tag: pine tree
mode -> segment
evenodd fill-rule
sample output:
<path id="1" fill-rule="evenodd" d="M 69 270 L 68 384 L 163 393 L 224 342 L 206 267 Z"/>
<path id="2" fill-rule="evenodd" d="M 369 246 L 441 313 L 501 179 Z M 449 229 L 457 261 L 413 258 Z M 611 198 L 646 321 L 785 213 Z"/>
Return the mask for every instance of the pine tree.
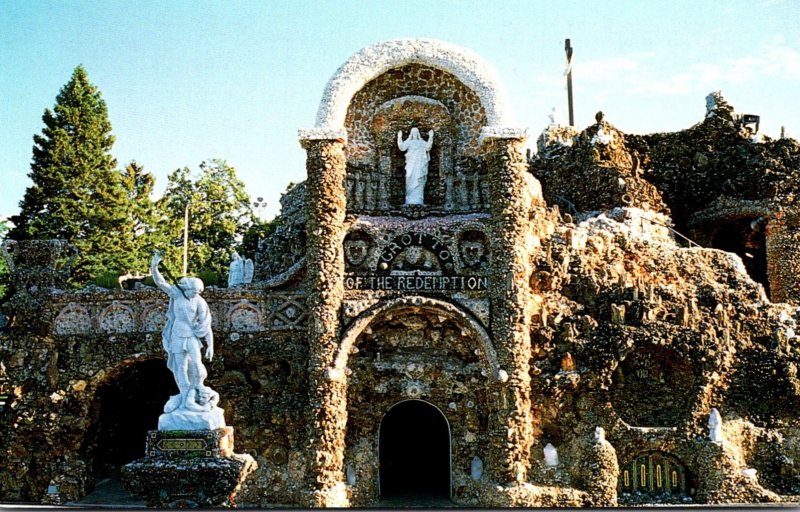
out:
<path id="1" fill-rule="evenodd" d="M 139 271 L 145 271 L 148 267 L 153 250 L 163 245 L 159 238 L 159 233 L 156 228 L 159 218 L 155 203 L 151 198 L 155 183 L 155 177 L 135 161 L 131 161 L 121 173 L 121 184 L 126 194 L 125 217 L 125 226 L 122 231 L 121 241 L 124 248 L 131 254 L 131 260 L 127 268 Z"/>
<path id="2" fill-rule="evenodd" d="M 20 213 L 11 219 L 15 226 L 8 237 L 14 239 L 63 239 L 75 245 L 81 253 L 74 265 L 73 282 L 85 282 L 92 277 L 107 271 L 124 271 L 132 264 L 130 255 L 120 240 L 124 226 L 126 197 L 115 160 L 110 153 L 114 141 L 105 103 L 97 87 L 90 83 L 85 69 L 79 65 L 74 71 L 70 80 L 58 93 L 53 111 L 46 109 L 43 116 L 44 127 L 41 134 L 34 135 L 33 157 L 29 176 L 33 183 L 27 190 L 20 204 Z"/>

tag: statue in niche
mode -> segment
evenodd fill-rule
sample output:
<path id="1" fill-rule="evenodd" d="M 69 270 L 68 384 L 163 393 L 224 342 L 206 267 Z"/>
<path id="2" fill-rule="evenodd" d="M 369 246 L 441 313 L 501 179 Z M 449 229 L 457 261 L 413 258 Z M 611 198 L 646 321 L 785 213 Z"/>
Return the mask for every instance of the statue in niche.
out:
<path id="1" fill-rule="evenodd" d="M 428 131 L 428 141 L 422 139 L 417 127 L 411 129 L 409 137 L 404 141 L 402 137 L 402 130 L 397 133 L 397 144 L 399 149 L 405 153 L 405 166 L 406 174 L 405 205 L 424 205 L 424 190 L 427 178 L 430 157 L 429 153 L 432 147 L 434 134 L 433 130 Z"/>
<path id="2" fill-rule="evenodd" d="M 190 277 L 183 277 L 173 285 L 168 284 L 159 271 L 158 266 L 162 259 L 160 254 L 156 252 L 151 261 L 151 272 L 155 284 L 170 297 L 167 314 L 168 320 L 162 331 L 162 343 L 167 355 L 167 366 L 172 372 L 180 393 L 171 397 L 164 406 L 164 412 L 159 419 L 158 430 L 200 430 L 213 429 L 225 426 L 223 410 L 216 406 L 220 396 L 204 384 L 208 372 L 202 362 L 202 339 L 206 344 L 205 357 L 211 362 L 214 352 L 213 333 L 211 327 L 211 316 L 209 306 L 200 295 L 204 288 L 202 280 Z"/>

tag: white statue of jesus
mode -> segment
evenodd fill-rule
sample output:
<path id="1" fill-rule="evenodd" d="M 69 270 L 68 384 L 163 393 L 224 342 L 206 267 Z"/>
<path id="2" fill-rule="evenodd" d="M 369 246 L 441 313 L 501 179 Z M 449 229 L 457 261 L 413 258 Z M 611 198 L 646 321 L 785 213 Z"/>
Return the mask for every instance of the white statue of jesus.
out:
<path id="1" fill-rule="evenodd" d="M 415 127 L 411 129 L 409 137 L 404 141 L 402 137 L 402 130 L 398 131 L 397 140 L 398 148 L 405 153 L 406 187 L 405 200 L 405 204 L 410 205 L 424 205 L 424 190 L 427 178 L 428 170 L 428 165 L 430 158 L 429 153 L 432 147 L 434 133 L 432 129 L 428 133 L 429 139 L 426 141 L 422 139 L 418 128 Z"/>

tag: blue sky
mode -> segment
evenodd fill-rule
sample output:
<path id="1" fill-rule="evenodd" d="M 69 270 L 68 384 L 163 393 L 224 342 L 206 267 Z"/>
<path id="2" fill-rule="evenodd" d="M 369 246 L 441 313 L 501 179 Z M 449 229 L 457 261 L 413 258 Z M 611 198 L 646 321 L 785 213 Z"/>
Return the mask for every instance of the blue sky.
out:
<path id="1" fill-rule="evenodd" d="M 738 112 L 761 115 L 762 132 L 775 138 L 783 125 L 792 137 L 800 134 L 800 0 L 660 1 L 366 1 L 181 1 L 90 1 L 0 0 L 0 217 L 16 213 L 28 181 L 33 134 L 42 131 L 41 116 L 78 64 L 83 64 L 105 98 L 117 141 L 112 152 L 121 166 L 134 159 L 156 175 L 159 195 L 171 170 L 186 166 L 196 170 L 204 159 L 223 158 L 235 167 L 253 197 L 265 197 L 264 218 L 277 213 L 279 197 L 289 182 L 305 180 L 304 154 L 297 141 L 297 128 L 312 128 L 322 91 L 328 79 L 349 56 L 374 42 L 404 37 L 432 37 L 471 49 L 494 65 L 506 87 L 518 126 L 529 127 L 533 144 L 553 106 L 566 118 L 566 94 L 564 84 L 564 38 L 572 39 L 576 125 L 581 129 L 591 124 L 598 109 L 623 132 L 644 133 L 684 129 L 703 119 L 706 93 L 719 89 Z"/>

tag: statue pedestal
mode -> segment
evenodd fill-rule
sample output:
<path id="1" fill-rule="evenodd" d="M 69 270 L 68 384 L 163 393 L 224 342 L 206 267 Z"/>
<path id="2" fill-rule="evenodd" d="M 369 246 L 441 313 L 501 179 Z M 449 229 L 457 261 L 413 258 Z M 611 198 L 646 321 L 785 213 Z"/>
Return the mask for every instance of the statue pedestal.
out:
<path id="1" fill-rule="evenodd" d="M 158 431 L 214 431 L 225 427 L 224 412 L 222 408 L 215 407 L 209 411 L 198 412 L 181 409 L 160 415 L 158 425 Z"/>
<path id="2" fill-rule="evenodd" d="M 145 457 L 125 465 L 122 469 L 122 477 L 126 489 L 133 494 L 144 497 L 148 507 L 169 508 L 182 508 L 235 506 L 234 496 L 246 477 L 258 467 L 255 461 L 250 455 L 233 453 L 233 427 L 224 427 L 212 430 L 171 430 L 149 431 L 147 436 Z"/>

